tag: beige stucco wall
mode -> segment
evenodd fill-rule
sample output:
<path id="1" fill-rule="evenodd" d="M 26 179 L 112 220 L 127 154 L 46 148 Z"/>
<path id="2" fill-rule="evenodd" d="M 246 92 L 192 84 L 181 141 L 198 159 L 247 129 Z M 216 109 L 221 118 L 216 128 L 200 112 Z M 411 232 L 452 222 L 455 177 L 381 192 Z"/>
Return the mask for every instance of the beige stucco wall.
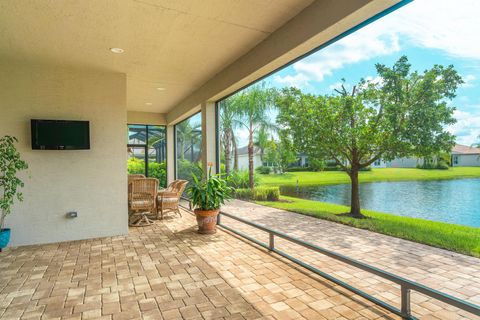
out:
<path id="1" fill-rule="evenodd" d="M 6 226 L 12 228 L 11 246 L 30 244 L 45 243 L 122 234 L 128 233 L 126 192 L 127 188 L 125 143 L 127 115 L 126 108 L 126 75 L 119 74 L 49 67 L 0 64 L 0 135 L 15 135 L 19 140 L 18 149 L 31 168 L 23 176 L 25 183 L 23 203 L 17 203 L 13 209 L 13 214 L 7 217 Z M 40 151 L 31 149 L 30 134 L 30 118 L 76 120 L 90 120 L 91 149 L 74 151 Z M 65 214 L 70 211 L 77 211 L 79 215 L 77 219 L 66 219 Z"/>

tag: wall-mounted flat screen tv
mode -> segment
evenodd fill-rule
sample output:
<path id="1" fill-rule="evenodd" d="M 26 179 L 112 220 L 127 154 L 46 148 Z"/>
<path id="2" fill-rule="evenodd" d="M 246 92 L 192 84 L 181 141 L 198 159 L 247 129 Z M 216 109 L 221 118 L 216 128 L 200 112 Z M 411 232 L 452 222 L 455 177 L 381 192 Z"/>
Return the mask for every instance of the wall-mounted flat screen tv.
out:
<path id="1" fill-rule="evenodd" d="M 45 120 L 31 119 L 31 127 L 32 149 L 39 150 L 79 150 L 90 149 L 89 121 L 50 120 Z"/>

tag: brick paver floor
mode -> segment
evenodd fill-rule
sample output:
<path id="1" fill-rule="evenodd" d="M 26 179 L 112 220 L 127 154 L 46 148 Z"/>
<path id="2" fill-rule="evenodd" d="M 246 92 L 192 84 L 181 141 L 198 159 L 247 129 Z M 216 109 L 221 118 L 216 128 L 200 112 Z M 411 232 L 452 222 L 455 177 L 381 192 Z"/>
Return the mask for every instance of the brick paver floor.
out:
<path id="1" fill-rule="evenodd" d="M 2 320 L 15 319 L 251 319 L 396 319 L 383 310 L 331 283 L 308 273 L 273 255 L 223 231 L 211 236 L 199 235 L 195 232 L 195 219 L 186 212 L 183 217 L 158 221 L 152 226 L 130 229 L 129 235 L 105 238 L 8 249 L 0 255 L 0 316 Z"/>
<path id="2" fill-rule="evenodd" d="M 224 211 L 320 246 L 425 285 L 476 304 L 480 304 L 480 259 L 400 239 L 307 216 L 241 201 L 234 200 L 224 207 Z M 277 248 L 373 295 L 398 307 L 400 291 L 399 287 L 383 279 L 296 245 L 277 239 L 275 243 Z M 480 318 L 416 293 L 412 293 L 412 310 L 415 315 L 423 319 L 457 319 L 461 318 L 476 319 Z M 225 224 L 240 230 L 268 244 L 268 234 L 225 217 L 221 219 Z"/>

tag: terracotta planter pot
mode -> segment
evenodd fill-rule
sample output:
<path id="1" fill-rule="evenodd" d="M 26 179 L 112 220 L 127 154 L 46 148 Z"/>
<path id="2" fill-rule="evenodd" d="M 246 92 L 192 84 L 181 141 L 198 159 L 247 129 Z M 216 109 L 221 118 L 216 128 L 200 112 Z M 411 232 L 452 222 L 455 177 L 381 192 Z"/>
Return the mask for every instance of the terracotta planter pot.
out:
<path id="1" fill-rule="evenodd" d="M 215 210 L 203 210 L 195 209 L 194 212 L 195 213 L 198 225 L 198 233 L 203 234 L 212 234 L 216 233 L 217 216 L 220 210 L 219 209 Z"/>

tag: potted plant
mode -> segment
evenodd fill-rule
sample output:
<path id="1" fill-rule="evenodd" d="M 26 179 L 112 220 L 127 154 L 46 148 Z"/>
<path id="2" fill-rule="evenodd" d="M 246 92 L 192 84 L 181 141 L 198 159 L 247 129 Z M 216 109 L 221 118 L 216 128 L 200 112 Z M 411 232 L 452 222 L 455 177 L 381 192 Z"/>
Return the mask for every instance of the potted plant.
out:
<path id="1" fill-rule="evenodd" d="M 217 216 L 224 201 L 230 199 L 233 191 L 233 189 L 227 185 L 227 182 L 218 175 L 211 175 L 211 164 L 209 164 L 209 171 L 207 176 L 200 179 L 192 172 L 193 182 L 189 187 L 187 192 L 190 197 L 191 204 L 194 209 L 198 225 L 198 233 L 203 234 L 212 234 L 216 232 Z"/>
<path id="2" fill-rule="evenodd" d="M 28 168 L 27 163 L 20 158 L 20 153 L 16 150 L 15 143 L 19 141 L 14 137 L 8 135 L 0 138 L 0 205 L 1 212 L 0 225 L 0 251 L 7 246 L 10 238 L 10 228 L 4 228 L 5 217 L 11 213 L 11 209 L 14 203 L 14 200 L 23 201 L 23 194 L 16 189 L 25 185 L 17 176 L 17 173 Z"/>

